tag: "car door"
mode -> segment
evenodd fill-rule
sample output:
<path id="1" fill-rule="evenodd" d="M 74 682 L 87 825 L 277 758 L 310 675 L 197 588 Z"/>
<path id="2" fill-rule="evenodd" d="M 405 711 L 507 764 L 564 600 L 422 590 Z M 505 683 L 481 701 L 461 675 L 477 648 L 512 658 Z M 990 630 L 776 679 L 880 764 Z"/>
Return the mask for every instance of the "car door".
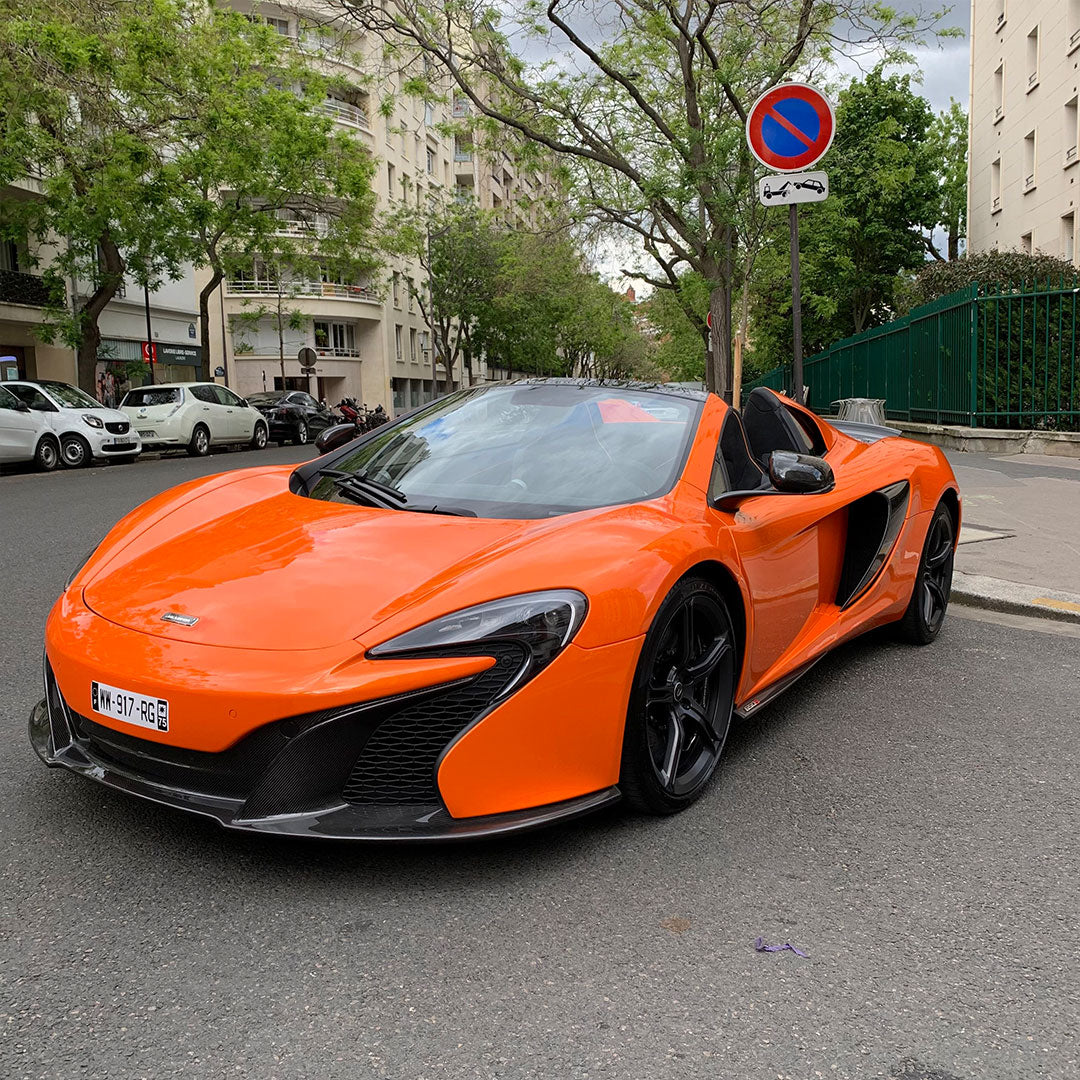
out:
<path id="1" fill-rule="evenodd" d="M 63 430 L 64 425 L 60 407 L 54 402 L 38 387 L 25 383 L 4 384 L 6 389 L 20 401 L 26 404 L 32 412 L 39 414 L 42 418 L 45 426 L 58 433 Z"/>
<path id="2" fill-rule="evenodd" d="M 231 441 L 241 441 L 245 442 L 251 439 L 254 433 L 254 426 L 257 416 L 254 410 L 247 406 L 245 402 L 226 387 L 216 384 L 212 389 L 217 397 L 220 404 L 224 409 Z"/>
<path id="3" fill-rule="evenodd" d="M 290 394 L 290 401 L 301 408 L 312 439 L 330 424 L 329 415 L 311 395 L 298 391 Z"/>
<path id="4" fill-rule="evenodd" d="M 844 542 L 845 516 L 843 499 L 834 492 L 811 495 L 763 494 L 743 497 L 734 506 L 718 509 L 714 504 L 726 491 L 755 488 L 765 479 L 746 443 L 740 417 L 733 410 L 725 418 L 718 445 L 708 514 L 717 528 L 727 531 L 734 541 L 753 602 L 753 632 L 747 655 L 748 686 L 771 682 L 766 676 L 806 629 L 820 604 L 834 603 Z"/>
<path id="5" fill-rule="evenodd" d="M 17 398 L 7 389 L 0 387 L 0 461 L 12 462 L 27 461 L 33 458 L 39 436 L 46 427 L 46 423 L 42 415 L 28 411 L 23 411 Z"/>
<path id="6" fill-rule="evenodd" d="M 228 418 L 214 391 L 213 386 L 202 384 L 187 387 L 187 392 L 194 401 L 191 407 L 193 414 L 191 426 L 193 430 L 196 423 L 205 423 L 209 430 L 212 443 L 220 443 L 229 441 L 228 426 Z"/>

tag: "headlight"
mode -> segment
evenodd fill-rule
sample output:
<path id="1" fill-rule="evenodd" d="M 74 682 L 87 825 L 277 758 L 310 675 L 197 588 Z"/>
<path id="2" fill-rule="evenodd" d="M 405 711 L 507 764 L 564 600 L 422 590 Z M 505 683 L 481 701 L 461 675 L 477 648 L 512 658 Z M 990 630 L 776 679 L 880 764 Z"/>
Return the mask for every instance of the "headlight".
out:
<path id="1" fill-rule="evenodd" d="M 560 589 L 519 595 L 474 606 L 442 617 L 370 649 L 367 654 L 374 659 L 408 656 L 485 655 L 483 644 L 517 646 L 523 659 L 520 668 L 498 695 L 503 697 L 533 677 L 554 660 L 574 636 L 584 619 L 588 606 L 586 597 L 576 590 Z"/>
<path id="2" fill-rule="evenodd" d="M 88 426 L 99 429 L 103 428 L 103 422 L 99 417 L 93 414 L 83 414 L 82 419 Z"/>

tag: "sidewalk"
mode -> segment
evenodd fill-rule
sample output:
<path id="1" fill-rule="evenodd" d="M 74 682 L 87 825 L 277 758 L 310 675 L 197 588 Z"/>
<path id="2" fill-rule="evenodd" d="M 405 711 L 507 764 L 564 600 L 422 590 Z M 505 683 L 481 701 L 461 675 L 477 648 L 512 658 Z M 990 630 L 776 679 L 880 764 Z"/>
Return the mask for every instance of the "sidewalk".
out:
<path id="1" fill-rule="evenodd" d="M 999 455 L 946 451 L 961 487 L 963 522 L 956 562 L 954 601 L 989 608 L 1080 622 L 1080 460 L 1031 454 Z"/>

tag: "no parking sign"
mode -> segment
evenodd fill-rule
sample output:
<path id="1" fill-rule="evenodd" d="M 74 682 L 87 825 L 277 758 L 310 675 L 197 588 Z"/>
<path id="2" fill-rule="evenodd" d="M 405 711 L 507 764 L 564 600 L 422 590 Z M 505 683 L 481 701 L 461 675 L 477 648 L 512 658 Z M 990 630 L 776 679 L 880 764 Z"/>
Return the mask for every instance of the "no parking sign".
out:
<path id="1" fill-rule="evenodd" d="M 746 128 L 749 147 L 757 160 L 770 169 L 780 172 L 798 172 L 810 168 L 823 157 L 831 145 L 835 132 L 835 116 L 831 103 L 818 89 L 802 83 L 789 83 L 775 87 L 759 97 L 748 114 Z"/>

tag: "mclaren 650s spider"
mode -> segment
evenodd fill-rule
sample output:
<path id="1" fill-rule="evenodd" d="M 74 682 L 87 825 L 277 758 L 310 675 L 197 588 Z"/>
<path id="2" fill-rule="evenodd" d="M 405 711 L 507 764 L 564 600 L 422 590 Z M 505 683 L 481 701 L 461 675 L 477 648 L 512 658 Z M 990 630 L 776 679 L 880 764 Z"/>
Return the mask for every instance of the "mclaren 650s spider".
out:
<path id="1" fill-rule="evenodd" d="M 195 480 L 152 499 L 120 521 L 71 579 L 47 620 L 43 698 L 30 715 L 30 738 L 43 761 L 150 800 L 213 818 L 226 827 L 267 833 L 368 840 L 440 840 L 502 833 L 581 814 L 621 798 L 637 811 L 662 815 L 681 810 L 702 795 L 717 767 L 733 715 L 749 715 L 785 689 L 830 648 L 890 622 L 911 643 L 929 644 L 941 629 L 949 597 L 961 505 L 954 475 L 939 449 L 904 439 L 893 429 L 824 420 L 770 389 L 754 389 L 740 413 L 712 394 L 656 386 L 531 379 L 456 391 L 302 466 L 255 467 Z"/>

